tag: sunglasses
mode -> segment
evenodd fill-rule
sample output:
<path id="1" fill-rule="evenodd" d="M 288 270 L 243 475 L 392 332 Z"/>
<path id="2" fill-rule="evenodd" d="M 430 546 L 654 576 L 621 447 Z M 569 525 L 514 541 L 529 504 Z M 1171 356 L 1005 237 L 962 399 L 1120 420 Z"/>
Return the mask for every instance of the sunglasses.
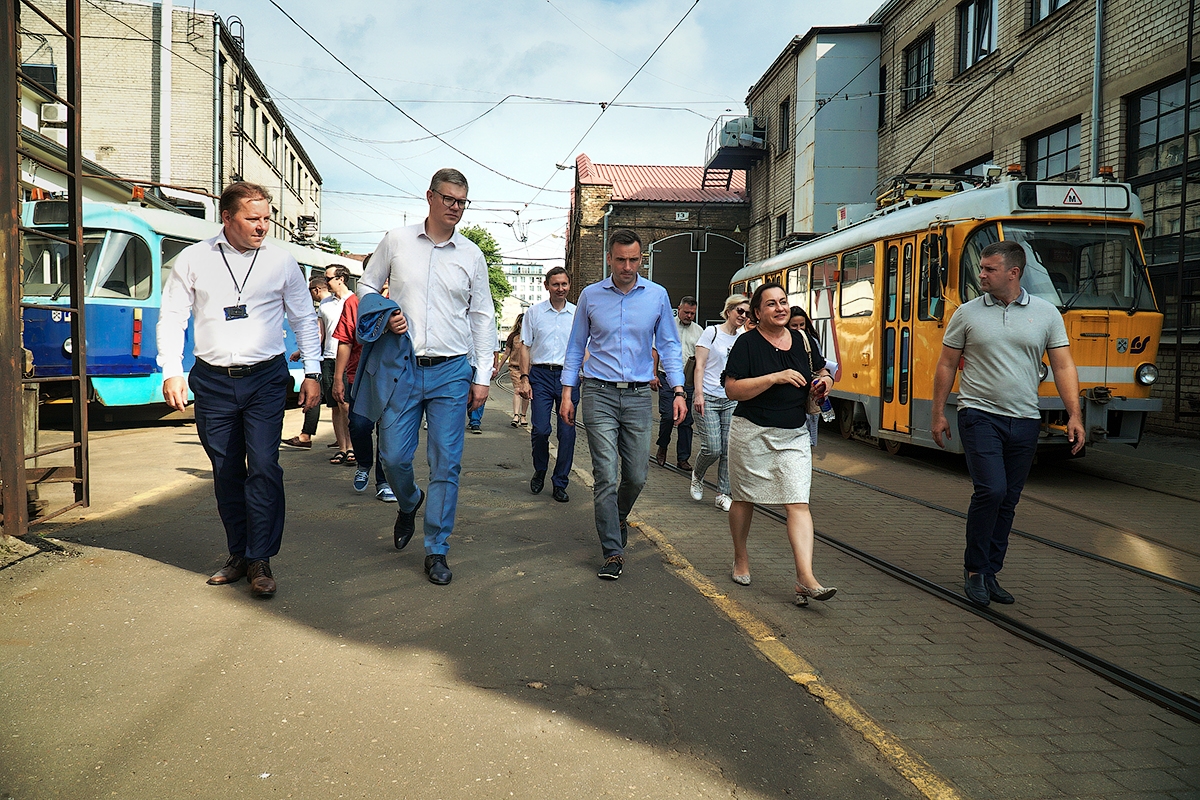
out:
<path id="1" fill-rule="evenodd" d="M 735 308 L 731 310 L 740 316 L 744 316 L 748 315 L 749 311 L 739 308 Z"/>

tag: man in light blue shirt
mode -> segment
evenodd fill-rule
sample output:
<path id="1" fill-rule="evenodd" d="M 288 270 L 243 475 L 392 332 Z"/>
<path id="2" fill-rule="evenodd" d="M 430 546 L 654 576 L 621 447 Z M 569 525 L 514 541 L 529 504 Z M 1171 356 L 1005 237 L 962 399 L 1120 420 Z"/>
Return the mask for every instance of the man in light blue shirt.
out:
<path id="1" fill-rule="evenodd" d="M 580 395 L 593 468 L 595 522 L 605 561 L 597 577 L 616 581 L 622 572 L 627 534 L 626 519 L 646 481 L 648 470 L 652 403 L 649 383 L 654 377 L 653 347 L 657 346 L 662 367 L 674 392 L 672 417 L 677 426 L 687 415 L 680 341 L 666 289 L 639 276 L 642 260 L 642 242 L 633 230 L 618 229 L 610 236 L 607 255 L 610 277 L 581 291 L 564 360 L 559 416 L 568 424 L 575 424 L 574 387 L 581 386 Z M 586 366 L 583 362 L 585 349 L 589 355 Z"/>
<path id="2" fill-rule="evenodd" d="M 537 495 L 543 490 L 549 462 L 549 440 L 551 432 L 551 416 L 562 395 L 563 364 L 576 306 L 565 299 L 570 289 L 570 279 L 564 267 L 555 267 L 547 272 L 544 283 L 550 298 L 534 305 L 523 317 L 520 335 L 525 347 L 518 368 L 521 374 L 517 388 L 518 394 L 531 400 L 531 439 L 534 474 L 530 482 L 531 491 Z M 574 427 L 560 419 L 558 423 L 558 449 L 552 480 L 552 497 L 559 502 L 568 502 L 567 487 L 572 466 L 576 432 Z M 578 402 L 578 389 L 571 391 L 571 401 Z"/>

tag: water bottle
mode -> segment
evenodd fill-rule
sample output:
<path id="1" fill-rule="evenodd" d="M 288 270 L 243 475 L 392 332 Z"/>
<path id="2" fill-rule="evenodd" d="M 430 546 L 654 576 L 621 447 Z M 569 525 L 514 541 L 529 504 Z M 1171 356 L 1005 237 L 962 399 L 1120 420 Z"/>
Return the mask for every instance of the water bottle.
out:
<path id="1" fill-rule="evenodd" d="M 836 418 L 836 414 L 832 406 L 829 396 L 827 394 L 822 400 L 820 406 L 820 411 L 821 419 L 826 422 L 833 422 Z"/>

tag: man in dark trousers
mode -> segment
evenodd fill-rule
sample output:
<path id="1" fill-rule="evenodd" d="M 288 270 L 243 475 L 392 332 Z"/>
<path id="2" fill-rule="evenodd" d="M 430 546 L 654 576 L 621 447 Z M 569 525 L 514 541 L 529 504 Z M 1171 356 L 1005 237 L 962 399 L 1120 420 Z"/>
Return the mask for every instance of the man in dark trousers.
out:
<path id="1" fill-rule="evenodd" d="M 229 556 L 224 567 L 207 581 L 214 585 L 234 583 L 249 575 L 252 595 L 270 598 L 277 589 L 268 560 L 280 550 L 285 514 L 283 472 L 277 460 L 286 401 L 292 382 L 285 355 L 283 323 L 285 315 L 296 335 L 305 369 L 299 400 L 306 410 L 319 403 L 321 347 L 317 319 L 301 267 L 285 250 L 265 242 L 271 215 L 270 195 L 262 186 L 238 181 L 224 191 L 218 203 L 224 228 L 218 235 L 183 249 L 164 285 L 160 318 L 157 327 L 158 361 L 163 373 L 163 396 L 168 405 L 181 412 L 186 406 L 189 387 L 194 396 L 197 431 L 212 464 L 218 510 L 226 531 Z M 182 366 L 185 331 L 190 317 L 194 320 L 194 366 L 185 380 Z"/>
<path id="2" fill-rule="evenodd" d="M 1041 423 L 1038 399 L 1039 370 L 1043 353 L 1047 353 L 1055 384 L 1068 416 L 1067 435 L 1075 454 L 1086 442 L 1079 401 L 1078 379 L 1061 313 L 1051 303 L 1029 294 L 1020 284 L 1026 261 L 1024 249 L 1017 242 L 1003 241 L 988 245 L 981 252 L 979 283 L 982 295 L 958 307 L 947 326 L 934 380 L 931 435 L 940 448 L 951 433 L 944 411 L 961 358 L 963 365 L 957 401 L 957 425 L 974 488 L 967 519 L 964 564 L 965 596 L 979 606 L 1014 603 L 1014 597 L 999 585 L 996 577 L 1002 568 L 1017 504 L 1036 452 Z"/>

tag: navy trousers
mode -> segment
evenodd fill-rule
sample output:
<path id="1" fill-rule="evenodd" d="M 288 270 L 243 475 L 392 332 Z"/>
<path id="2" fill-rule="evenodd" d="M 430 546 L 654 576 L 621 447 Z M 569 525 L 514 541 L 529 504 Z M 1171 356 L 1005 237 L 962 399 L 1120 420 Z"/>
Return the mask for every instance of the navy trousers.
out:
<path id="1" fill-rule="evenodd" d="M 960 408 L 957 415 L 959 432 L 974 489 L 967 516 L 964 566 L 967 571 L 995 575 L 1002 569 L 1017 504 L 1035 456 L 1041 423 L 1039 419 L 1025 419 L 1003 416 L 970 408 Z"/>
<path id="2" fill-rule="evenodd" d="M 265 560 L 279 553 L 285 518 L 283 474 L 278 458 L 287 394 L 293 384 L 285 359 L 281 358 L 248 376 L 235 378 L 197 361 L 189 375 L 189 386 L 195 398 L 195 418 L 199 436 L 212 465 L 215 491 L 219 515 L 225 527 L 229 554 L 252 560 Z"/>
<path id="3" fill-rule="evenodd" d="M 528 375 L 532 393 L 530 413 L 532 456 L 534 471 L 545 472 L 549 465 L 549 441 L 554 425 L 557 429 L 558 451 L 551 482 L 554 487 L 565 489 L 569 483 L 576 438 L 576 427 L 563 422 L 557 414 L 561 401 L 562 371 L 533 365 Z M 579 405 L 579 387 L 573 387 L 571 393 L 572 403 Z"/>
<path id="4" fill-rule="evenodd" d="M 350 439 L 355 455 L 357 470 L 370 470 L 374 463 L 375 481 L 376 487 L 387 482 L 383 472 L 382 462 L 376 458 L 373 438 L 377 436 L 375 424 L 369 419 L 358 414 L 351 410 L 348 418 Z"/>
<path id="5" fill-rule="evenodd" d="M 673 419 L 674 391 L 672 387 L 666 385 L 666 378 L 660 373 L 659 378 L 661 384 L 658 394 L 658 402 L 660 418 L 658 437 L 656 443 L 658 447 L 665 448 L 669 445 L 673 429 L 676 428 Z M 693 416 L 692 407 L 694 386 L 685 386 L 687 409 L 687 413 L 683 421 L 677 426 L 678 436 L 676 451 L 678 462 L 689 461 L 692 451 L 693 425 Z"/>

